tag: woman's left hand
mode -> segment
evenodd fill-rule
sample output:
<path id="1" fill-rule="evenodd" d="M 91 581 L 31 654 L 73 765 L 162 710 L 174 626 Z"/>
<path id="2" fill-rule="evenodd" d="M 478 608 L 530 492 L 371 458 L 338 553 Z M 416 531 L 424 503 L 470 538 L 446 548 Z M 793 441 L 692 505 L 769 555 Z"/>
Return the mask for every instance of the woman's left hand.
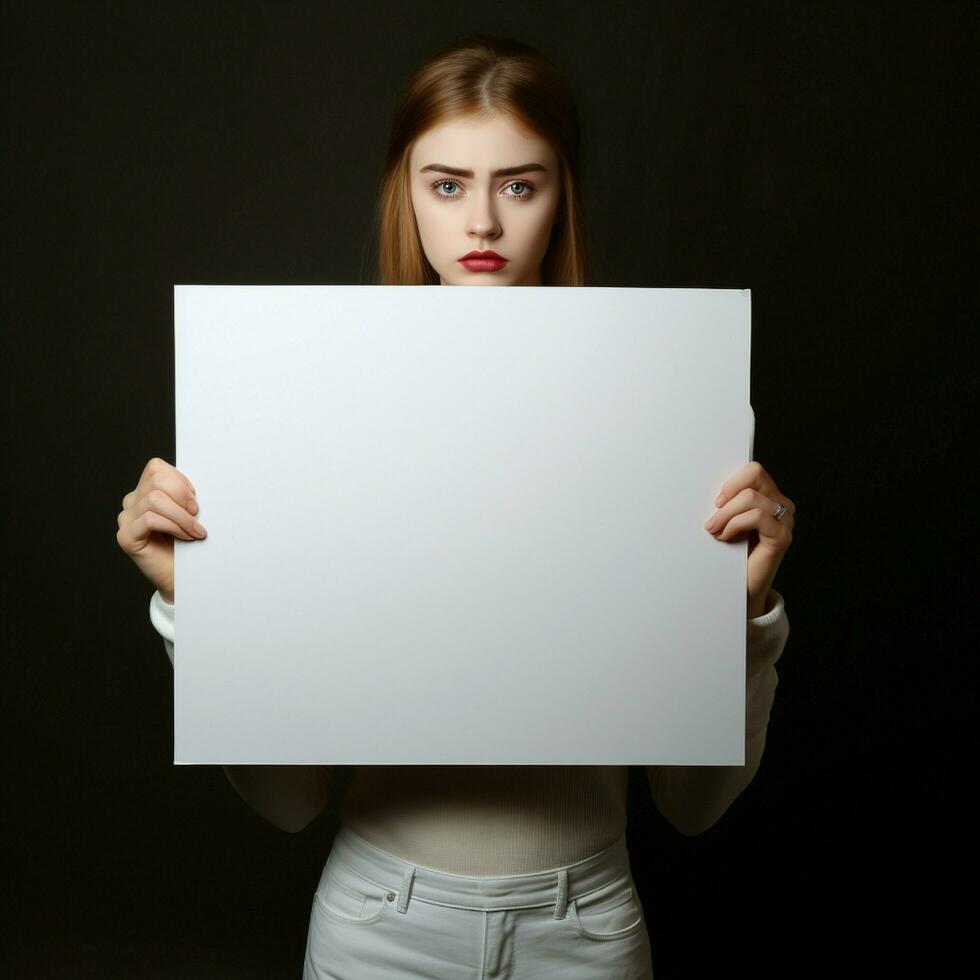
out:
<path id="1" fill-rule="evenodd" d="M 705 524 L 706 530 L 718 540 L 731 541 L 741 532 L 749 531 L 747 581 L 747 609 L 749 619 L 761 616 L 765 611 L 765 601 L 779 566 L 792 541 L 796 507 L 792 500 L 780 492 L 774 481 L 758 461 L 749 462 L 724 482 L 715 504 L 718 509 Z M 779 520 L 772 516 L 780 503 L 787 509 Z"/>

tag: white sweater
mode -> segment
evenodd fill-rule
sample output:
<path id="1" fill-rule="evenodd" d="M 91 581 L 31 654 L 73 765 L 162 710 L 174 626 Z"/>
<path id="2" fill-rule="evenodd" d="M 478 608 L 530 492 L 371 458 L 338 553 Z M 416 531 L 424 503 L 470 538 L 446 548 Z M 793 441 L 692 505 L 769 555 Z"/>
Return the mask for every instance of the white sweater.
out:
<path id="1" fill-rule="evenodd" d="M 528 766 L 358 766 L 338 812 L 343 823 L 368 841 L 415 864 L 464 875 L 527 873 L 572 864 L 608 846 L 626 829 L 627 766 Z M 790 630 L 782 595 L 770 588 L 763 615 L 747 621 L 746 741 L 744 766 L 646 766 L 647 780 L 657 809 L 679 832 L 689 835 L 702 833 L 716 822 L 754 778 L 764 752 L 768 724 L 778 679 L 774 665 L 781 655 Z M 174 608 L 155 591 L 150 602 L 150 617 L 174 663 Z M 259 791 L 266 797 L 277 791 L 275 767 L 255 768 L 267 782 Z M 331 781 L 336 766 L 315 767 L 315 779 Z"/>

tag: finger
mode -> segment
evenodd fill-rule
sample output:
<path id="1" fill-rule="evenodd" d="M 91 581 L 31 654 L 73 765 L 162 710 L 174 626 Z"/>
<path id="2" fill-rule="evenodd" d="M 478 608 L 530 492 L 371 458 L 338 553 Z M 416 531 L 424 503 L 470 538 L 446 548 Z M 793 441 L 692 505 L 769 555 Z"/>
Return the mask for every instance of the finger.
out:
<path id="1" fill-rule="evenodd" d="M 781 492 L 773 479 L 758 461 L 753 460 L 747 463 L 723 483 L 719 495 L 715 501 L 715 507 L 721 507 L 744 489 L 753 489 L 786 507 L 791 514 L 796 514 L 796 504 Z"/>
<path id="2" fill-rule="evenodd" d="M 165 518 L 191 536 L 203 537 L 203 534 L 196 534 L 198 527 L 203 531 L 203 527 L 195 520 L 193 514 L 198 512 L 199 508 L 194 500 L 185 501 L 190 505 L 186 507 L 172 498 L 164 489 L 153 487 L 134 504 L 133 513 L 135 518 L 149 512 L 153 512 Z M 186 497 L 186 492 L 182 483 L 179 491 Z"/>
<path id="3" fill-rule="evenodd" d="M 160 485 L 154 481 L 158 476 L 173 475 L 185 483 L 190 494 L 196 495 L 196 491 L 191 482 L 183 473 L 170 463 L 158 457 L 154 457 L 146 464 L 138 485 Z"/>
<path id="4" fill-rule="evenodd" d="M 767 509 L 754 507 L 733 516 L 714 536 L 718 540 L 729 540 L 746 531 L 757 530 L 759 534 L 759 541 L 781 550 L 787 549 L 792 539 L 792 525 L 776 519 Z"/>
<path id="5" fill-rule="evenodd" d="M 123 498 L 123 509 L 139 508 L 139 501 L 154 490 L 162 491 L 192 514 L 198 513 L 199 507 L 195 494 L 186 478 L 177 469 L 162 461 L 163 465 L 150 470 L 145 471 L 136 489 Z"/>
<path id="6" fill-rule="evenodd" d="M 122 508 L 126 510 L 131 508 L 142 494 L 146 493 L 151 487 L 160 487 L 167 490 L 175 499 L 183 499 L 184 495 L 175 492 L 179 485 L 183 485 L 190 499 L 196 499 L 196 493 L 193 486 L 184 474 L 166 461 L 158 457 L 154 457 L 146 464 L 135 489 L 126 494 L 122 501 Z"/>
<path id="7" fill-rule="evenodd" d="M 735 497 L 722 507 L 717 510 L 705 523 L 705 527 L 709 532 L 714 533 L 720 530 L 734 517 L 738 514 L 756 508 L 771 516 L 777 508 L 777 502 L 768 496 L 753 489 L 745 489 L 738 493 Z M 795 522 L 795 515 L 788 509 L 780 520 L 791 528 Z"/>
<path id="8" fill-rule="evenodd" d="M 177 524 L 154 511 L 147 511 L 135 517 L 128 516 L 131 512 L 122 512 L 117 540 L 123 549 L 132 554 L 138 553 L 145 547 L 153 532 L 171 535 L 186 540 L 198 540 L 193 536 L 187 533 Z"/>

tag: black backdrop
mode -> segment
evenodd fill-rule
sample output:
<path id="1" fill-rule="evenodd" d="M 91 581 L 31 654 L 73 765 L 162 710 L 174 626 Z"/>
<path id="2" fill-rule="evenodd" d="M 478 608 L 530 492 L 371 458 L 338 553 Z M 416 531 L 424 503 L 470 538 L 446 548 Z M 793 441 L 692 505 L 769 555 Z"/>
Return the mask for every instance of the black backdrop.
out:
<path id="1" fill-rule="evenodd" d="M 977 376 L 970 342 L 977 326 L 968 140 L 976 117 L 977 4 L 615 2 L 463 5 L 293 2 L 3 3 L 6 277 L 3 298 L 6 378 L 4 624 L 4 974 L 19 977 L 299 977 L 312 893 L 336 827 L 336 804 L 298 836 L 277 831 L 246 808 L 217 767 L 172 766 L 172 670 L 146 612 L 151 589 L 115 541 L 117 511 L 151 455 L 174 461 L 172 290 L 173 283 L 369 283 L 372 272 L 371 216 L 395 92 L 415 65 L 443 43 L 476 29 L 518 36 L 549 55 L 576 90 L 587 135 L 584 186 L 598 285 L 752 288 L 755 454 L 799 507 L 794 541 L 776 579 L 792 622 L 760 775 L 715 828 L 694 839 L 677 834 L 655 811 L 640 770 L 631 772 L 628 841 L 647 914 L 658 978 L 704 977 L 744 967 L 756 978 L 839 973 L 929 961 L 938 970 L 960 928 L 946 888 L 966 854 L 973 812 L 953 805 L 958 713 L 967 567 L 968 455 L 976 456 L 966 384 Z"/>

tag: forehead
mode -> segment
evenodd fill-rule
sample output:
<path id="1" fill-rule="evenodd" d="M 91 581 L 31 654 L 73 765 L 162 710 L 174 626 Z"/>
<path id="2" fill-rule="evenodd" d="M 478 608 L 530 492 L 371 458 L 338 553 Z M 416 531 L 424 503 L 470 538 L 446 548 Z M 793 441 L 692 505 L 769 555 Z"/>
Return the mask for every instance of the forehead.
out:
<path id="1" fill-rule="evenodd" d="M 416 139 L 409 161 L 414 172 L 431 163 L 471 169 L 477 173 L 536 161 L 552 168 L 556 160 L 548 143 L 534 132 L 527 129 L 508 116 L 499 113 L 489 117 L 459 116 L 444 120 L 427 130 Z"/>

